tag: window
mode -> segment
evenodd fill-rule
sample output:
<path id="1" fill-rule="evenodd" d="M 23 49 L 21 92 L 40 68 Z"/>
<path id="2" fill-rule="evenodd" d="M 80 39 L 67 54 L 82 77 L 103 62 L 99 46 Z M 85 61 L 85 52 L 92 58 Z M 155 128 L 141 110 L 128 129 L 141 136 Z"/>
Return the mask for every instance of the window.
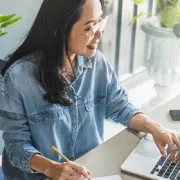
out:
<path id="1" fill-rule="evenodd" d="M 157 10 L 156 4 L 156 0 L 151 0 L 145 1 L 142 5 L 138 6 L 134 5 L 134 0 L 124 0 L 126 1 L 118 0 L 105 0 L 105 13 L 109 15 L 109 21 L 102 40 L 102 44 L 101 48 L 103 52 L 115 69 L 118 76 L 121 82 L 134 77 L 139 74 L 140 74 L 146 70 L 145 66 L 147 62 L 149 54 L 149 43 L 147 38 L 145 34 L 141 29 L 141 24 L 144 19 L 147 18 L 147 15 L 144 15 L 136 21 L 138 22 L 132 26 L 127 25 L 131 22 L 133 17 L 141 12 L 152 12 L 153 15 Z"/>

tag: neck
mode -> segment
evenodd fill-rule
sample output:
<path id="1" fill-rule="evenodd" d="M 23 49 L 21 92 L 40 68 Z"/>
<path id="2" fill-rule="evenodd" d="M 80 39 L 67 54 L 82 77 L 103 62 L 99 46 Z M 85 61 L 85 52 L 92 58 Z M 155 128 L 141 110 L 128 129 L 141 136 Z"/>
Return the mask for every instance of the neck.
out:
<path id="1" fill-rule="evenodd" d="M 64 67 L 61 68 L 61 71 L 65 71 L 72 72 L 73 70 L 76 66 L 76 55 L 74 54 L 69 54 L 69 59 L 67 55 L 65 57 L 64 55 L 64 60 L 65 64 Z"/>

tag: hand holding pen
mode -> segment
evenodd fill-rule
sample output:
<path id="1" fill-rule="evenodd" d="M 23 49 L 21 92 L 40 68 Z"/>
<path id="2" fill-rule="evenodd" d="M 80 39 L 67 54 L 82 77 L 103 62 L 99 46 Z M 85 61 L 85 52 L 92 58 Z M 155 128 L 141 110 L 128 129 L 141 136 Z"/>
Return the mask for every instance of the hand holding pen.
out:
<path id="1" fill-rule="evenodd" d="M 90 178 L 88 178 L 91 173 L 85 168 L 79 165 L 74 162 L 71 161 L 66 157 L 62 154 L 53 146 L 52 149 L 63 158 L 66 162 L 61 164 L 58 163 L 53 166 L 53 170 L 51 170 L 52 174 L 51 175 L 51 179 L 54 180 L 86 180 Z"/>

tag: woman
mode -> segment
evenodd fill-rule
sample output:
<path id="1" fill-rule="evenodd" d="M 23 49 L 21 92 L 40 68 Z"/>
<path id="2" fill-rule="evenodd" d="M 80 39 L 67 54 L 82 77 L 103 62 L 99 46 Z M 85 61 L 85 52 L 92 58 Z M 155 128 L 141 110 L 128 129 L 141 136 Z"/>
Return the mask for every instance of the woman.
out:
<path id="1" fill-rule="evenodd" d="M 5 143 L 5 147 L 3 153 L 3 172 L 6 180 L 35 180 L 44 179 L 48 177 L 54 180 L 67 180 L 84 179 L 88 177 L 90 173 L 86 168 L 76 164 L 73 161 L 98 145 L 103 141 L 103 127 L 105 118 L 112 118 L 115 122 L 124 124 L 130 128 L 136 130 L 151 133 L 161 153 L 166 157 L 165 145 L 168 144 L 171 152 L 171 159 L 175 162 L 175 144 L 180 150 L 180 141 L 178 136 L 165 129 L 145 115 L 130 103 L 126 93 L 118 84 L 116 76 L 110 65 L 101 53 L 97 49 L 98 44 L 102 37 L 102 32 L 107 21 L 103 16 L 102 8 L 103 2 L 99 0 L 68 0 L 64 1 L 56 0 L 44 0 L 36 19 L 25 41 L 12 55 L 8 63 L 2 71 L 4 78 L 0 94 L 0 128 L 4 131 L 3 136 Z M 55 153 L 51 149 L 52 145 L 56 146 L 60 151 L 72 161 L 64 164 L 63 160 Z"/>

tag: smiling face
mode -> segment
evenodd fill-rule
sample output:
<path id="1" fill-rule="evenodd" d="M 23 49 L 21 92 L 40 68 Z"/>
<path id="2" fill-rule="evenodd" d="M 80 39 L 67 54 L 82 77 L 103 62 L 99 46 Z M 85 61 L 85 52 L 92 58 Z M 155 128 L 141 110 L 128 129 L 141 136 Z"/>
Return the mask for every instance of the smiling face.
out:
<path id="1" fill-rule="evenodd" d="M 100 0 L 86 0 L 86 3 L 84 4 L 82 8 L 82 12 L 80 20 L 75 23 L 70 34 L 69 38 L 68 47 L 68 51 L 70 56 L 75 55 L 75 54 L 87 57 L 91 57 L 91 56 L 95 55 L 98 45 L 98 44 L 102 37 L 102 33 L 100 29 L 96 26 L 100 27 L 97 24 L 102 21 L 102 14 L 103 14 L 101 5 Z"/>

